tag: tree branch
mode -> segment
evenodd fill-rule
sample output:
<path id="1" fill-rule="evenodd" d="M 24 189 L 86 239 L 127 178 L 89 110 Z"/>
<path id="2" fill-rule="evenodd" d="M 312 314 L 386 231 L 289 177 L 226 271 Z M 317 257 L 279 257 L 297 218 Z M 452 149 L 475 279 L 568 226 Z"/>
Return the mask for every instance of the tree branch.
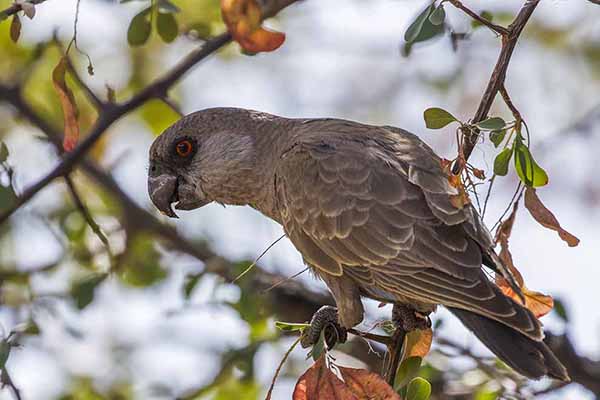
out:
<path id="1" fill-rule="evenodd" d="M 1 21 L 17 13 L 22 10 L 21 4 L 13 3 L 13 5 L 0 12 L 0 21 Z M 28 2 L 35 5 L 43 3 L 43 2 L 47 0 L 28 0 Z"/>
<path id="2" fill-rule="evenodd" d="M 199 48 L 193 51 L 168 72 L 143 89 L 126 102 L 119 104 L 107 103 L 86 138 L 71 152 L 66 154 L 59 164 L 45 176 L 25 190 L 11 207 L 0 214 L 0 224 L 4 223 L 15 211 L 27 202 L 56 178 L 67 175 L 79 161 L 92 147 L 113 123 L 151 99 L 165 97 L 169 89 L 187 72 L 197 64 L 227 44 L 232 40 L 231 36 L 228 32 L 217 36 L 207 41 Z M 275 0 L 268 3 L 265 14 L 269 16 L 274 14 L 298 0 Z"/>
<path id="3" fill-rule="evenodd" d="M 497 62 L 477 110 L 472 120 L 473 125 L 486 119 L 495 98 L 500 89 L 504 84 L 509 63 L 518 40 L 526 24 L 540 1 L 541 0 L 526 0 L 523 6 L 513 21 L 507 29 L 508 32 L 502 36 L 502 47 Z M 464 137 L 462 152 L 464 156 L 464 161 L 468 160 L 476 144 L 479 137 L 479 131 L 475 129 L 462 129 L 463 139 Z M 453 173 L 458 174 L 461 169 L 461 164 L 456 163 L 453 167 Z"/>

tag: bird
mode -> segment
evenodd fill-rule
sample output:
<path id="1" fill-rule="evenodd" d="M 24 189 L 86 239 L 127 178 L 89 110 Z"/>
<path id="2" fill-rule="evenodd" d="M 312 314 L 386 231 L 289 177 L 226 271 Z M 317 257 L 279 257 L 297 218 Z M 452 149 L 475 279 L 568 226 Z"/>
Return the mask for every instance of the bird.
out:
<path id="1" fill-rule="evenodd" d="M 342 328 L 350 330 L 364 319 L 363 297 L 391 304 L 403 315 L 412 315 L 413 328 L 440 305 L 448 309 L 496 355 L 517 372 L 531 379 L 547 376 L 564 381 L 569 381 L 568 372 L 544 342 L 542 325 L 533 313 L 516 300 L 506 296 L 488 275 L 484 266 L 514 282 L 509 270 L 495 252 L 493 238 L 472 204 L 454 201 L 459 192 L 450 182 L 439 156 L 415 134 L 393 126 L 377 126 L 335 118 L 287 118 L 248 109 L 219 107 L 198 111 L 182 117 L 154 140 L 149 151 L 148 188 L 150 198 L 156 208 L 169 217 L 178 217 L 174 210 L 192 210 L 211 203 L 249 206 L 280 224 L 310 270 L 327 285 L 336 303 L 336 319 Z"/>

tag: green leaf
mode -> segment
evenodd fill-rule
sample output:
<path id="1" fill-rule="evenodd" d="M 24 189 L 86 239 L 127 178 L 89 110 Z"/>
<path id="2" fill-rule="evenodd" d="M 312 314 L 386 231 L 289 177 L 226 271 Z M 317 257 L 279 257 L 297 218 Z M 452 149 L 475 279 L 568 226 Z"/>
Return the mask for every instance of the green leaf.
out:
<path id="1" fill-rule="evenodd" d="M 174 4 L 171 1 L 167 0 L 159 0 L 157 5 L 159 13 L 176 13 L 180 12 L 180 9 Z"/>
<path id="2" fill-rule="evenodd" d="M 412 379 L 408 386 L 406 397 L 406 400 L 429 400 L 431 393 L 431 387 L 430 383 L 426 380 L 420 377 L 415 377 L 417 378 Z"/>
<path id="3" fill-rule="evenodd" d="M 487 21 L 492 22 L 493 18 L 493 15 L 488 11 L 482 11 L 479 15 L 484 19 L 489 20 Z M 473 19 L 471 23 L 472 28 L 476 28 L 483 25 L 482 23 L 478 21 Z"/>
<path id="4" fill-rule="evenodd" d="M 7 210 L 15 204 L 17 197 L 12 186 L 4 186 L 0 185 L 0 211 Z"/>
<path id="5" fill-rule="evenodd" d="M 523 142 L 521 138 L 517 137 L 515 141 L 515 153 L 514 157 L 515 163 L 515 168 L 519 177 L 524 184 L 531 187 L 538 187 L 546 185 L 548 182 L 548 177 L 546 172 L 536 163 L 527 146 Z"/>
<path id="6" fill-rule="evenodd" d="M 414 42 L 421 32 L 424 24 L 428 19 L 429 15 L 433 12 L 434 8 L 434 4 L 431 4 L 420 13 L 411 24 L 405 33 L 404 38 L 406 42 L 410 43 Z"/>
<path id="7" fill-rule="evenodd" d="M 438 129 L 442 128 L 451 123 L 458 121 L 454 116 L 447 111 L 440 108 L 429 108 L 424 111 L 424 118 L 427 128 L 432 129 Z"/>
<path id="8" fill-rule="evenodd" d="M 503 176 L 507 175 L 509 163 L 513 152 L 513 147 L 509 148 L 505 148 L 501 153 L 499 153 L 496 157 L 494 161 L 494 174 L 499 176 Z"/>
<path id="9" fill-rule="evenodd" d="M 302 331 L 308 327 L 310 327 L 310 324 L 302 323 L 290 323 L 286 322 L 276 321 L 275 324 L 276 328 L 283 331 L 287 332 L 298 331 Z"/>
<path id="10" fill-rule="evenodd" d="M 415 356 L 406 359 L 401 363 L 396 372 L 394 383 L 394 390 L 397 392 L 409 383 L 412 379 L 418 375 L 422 359 L 421 357 Z"/>
<path id="11" fill-rule="evenodd" d="M 501 130 L 495 130 L 490 132 L 489 137 L 492 142 L 496 148 L 501 144 L 504 139 L 507 132 L 505 128 Z"/>
<path id="12" fill-rule="evenodd" d="M 10 343 L 5 339 L 2 339 L 0 343 L 0 369 L 4 368 L 8 359 L 12 347 Z"/>
<path id="13" fill-rule="evenodd" d="M 71 288 L 71 296 L 74 300 L 79 310 L 83 309 L 93 301 L 95 289 L 101 283 L 107 278 L 107 274 L 95 274 L 90 276 L 79 281 L 75 282 Z"/>
<path id="14" fill-rule="evenodd" d="M 429 16 L 429 22 L 434 25 L 440 25 L 444 22 L 446 15 L 443 4 L 440 4 Z"/>
<path id="15" fill-rule="evenodd" d="M 492 391 L 488 389 L 482 388 L 476 392 L 473 400 L 494 400 L 498 399 L 499 395 L 497 391 Z"/>
<path id="16" fill-rule="evenodd" d="M 479 128 L 483 130 L 501 130 L 506 124 L 504 120 L 502 118 L 498 117 L 492 117 L 477 123 L 478 124 L 474 124 Z"/>
<path id="17" fill-rule="evenodd" d="M 569 318 L 565 307 L 563 302 L 560 299 L 554 298 L 554 310 L 559 317 L 565 322 L 569 322 Z"/>
<path id="18" fill-rule="evenodd" d="M 148 39 L 150 35 L 151 31 L 151 25 L 148 17 L 151 11 L 150 6 L 136 15 L 132 20 L 129 26 L 127 35 L 127 39 L 130 46 L 140 46 L 144 44 Z"/>
<path id="19" fill-rule="evenodd" d="M 313 360 L 316 361 L 318 360 L 325 350 L 325 339 L 324 335 L 325 333 L 325 329 L 323 329 L 320 334 L 318 341 L 314 344 L 310 352 L 309 353 L 309 357 L 312 357 Z"/>
<path id="20" fill-rule="evenodd" d="M 150 235 L 144 234 L 138 234 L 127 239 L 127 249 L 118 273 L 119 278 L 124 282 L 135 287 L 145 287 L 153 285 L 161 281 L 166 278 L 167 273 L 160 262 L 160 255 L 155 247 L 155 241 Z"/>
<path id="21" fill-rule="evenodd" d="M 202 275 L 200 274 L 189 274 L 185 277 L 184 290 L 184 295 L 186 300 L 189 300 L 193 291 L 200 279 Z"/>
<path id="22" fill-rule="evenodd" d="M 170 43 L 176 39 L 179 33 L 178 26 L 177 22 L 173 14 L 169 13 L 160 13 L 159 11 L 157 19 L 157 30 L 159 35 L 165 43 Z"/>
<path id="23" fill-rule="evenodd" d="M 0 163 L 5 162 L 7 159 L 9 155 L 9 152 L 7 147 L 5 143 L 4 142 L 0 142 Z"/>

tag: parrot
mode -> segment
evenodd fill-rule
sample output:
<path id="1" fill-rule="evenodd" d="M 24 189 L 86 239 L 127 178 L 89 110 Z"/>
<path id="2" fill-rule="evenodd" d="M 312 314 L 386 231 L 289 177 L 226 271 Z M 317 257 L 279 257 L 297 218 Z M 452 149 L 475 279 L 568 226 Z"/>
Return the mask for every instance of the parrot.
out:
<path id="1" fill-rule="evenodd" d="M 427 316 L 441 306 L 447 309 L 488 348 L 512 369 L 533 380 L 546 376 L 565 381 L 570 379 L 566 369 L 543 341 L 544 335 L 540 321 L 518 301 L 504 294 L 490 277 L 487 268 L 505 278 L 514 287 L 514 277 L 495 251 L 495 241 L 472 204 L 456 201 L 459 191 L 451 182 L 439 156 L 415 134 L 393 126 L 376 126 L 337 118 L 287 118 L 248 109 L 220 107 L 198 111 L 182 117 L 155 139 L 149 150 L 148 191 L 154 206 L 165 215 L 176 219 L 175 210 L 194 210 L 210 203 L 249 206 L 278 223 L 314 275 L 326 284 L 336 302 L 335 317 L 340 327 L 347 330 L 361 323 L 364 317 L 363 297 L 394 305 L 410 330 L 430 323 Z"/>

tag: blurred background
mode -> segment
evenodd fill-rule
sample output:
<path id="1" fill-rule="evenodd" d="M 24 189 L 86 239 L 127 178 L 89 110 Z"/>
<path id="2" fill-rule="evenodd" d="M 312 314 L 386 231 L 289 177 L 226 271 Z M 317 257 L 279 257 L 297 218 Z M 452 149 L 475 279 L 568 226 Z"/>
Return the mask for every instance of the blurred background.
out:
<path id="1" fill-rule="evenodd" d="M 337 117 L 401 127 L 419 135 L 443 157 L 454 159 L 457 150 L 454 127 L 434 131 L 424 128 L 423 110 L 440 106 L 464 121 L 473 116 L 495 64 L 501 40 L 487 28 L 473 28 L 467 16 L 447 4 L 447 21 L 455 35 L 446 34 L 406 50 L 403 40 L 404 31 L 427 2 L 414 0 L 315 0 L 296 3 L 267 24 L 287 34 L 285 44 L 275 52 L 246 56 L 231 44 L 190 71 L 170 93 L 175 108 L 155 99 L 117 122 L 91 151 L 88 162 L 96 164 L 138 206 L 170 225 L 198 251 L 205 263 L 182 251 L 162 236 L 118 196 L 80 168 L 73 177 L 85 203 L 108 238 L 118 269 L 104 279 L 112 257 L 83 219 L 62 180 L 53 182 L 0 227 L 0 329 L 5 337 L 24 323 L 29 324 L 18 348 L 12 348 L 5 368 L 24 399 L 170 399 L 174 398 L 263 399 L 277 365 L 295 337 L 279 335 L 274 320 L 303 321 L 311 316 L 297 297 L 308 292 L 314 302 L 324 297 L 325 286 L 305 273 L 265 293 L 264 288 L 303 269 L 302 259 L 285 238 L 260 258 L 259 267 L 233 284 L 232 280 L 283 233 L 281 227 L 251 209 L 210 205 L 168 221 L 153 209 L 146 191 L 147 153 L 153 138 L 183 114 L 214 106 L 238 106 L 291 117 Z M 600 268 L 600 183 L 597 160 L 600 134 L 600 7 L 584 0 L 542 0 L 528 24 L 511 61 L 506 82 L 510 95 L 530 127 L 533 154 L 550 176 L 550 184 L 537 192 L 566 229 L 582 239 L 579 247 L 569 248 L 555 233 L 542 227 L 523 209 L 518 213 L 510 244 L 513 257 L 529 288 L 553 295 L 562 308 L 542 318 L 547 329 L 558 335 L 567 333 L 579 355 L 600 360 Z M 73 50 L 76 68 L 86 83 L 104 99 L 110 86 L 119 100 L 127 99 L 202 43 L 202 39 L 224 31 L 217 0 L 172 0 L 182 10 L 174 14 L 181 35 L 167 45 L 153 32 L 147 44 L 132 49 L 126 40 L 130 20 L 149 3 L 83 0 L 80 5 L 77 45 L 91 57 L 95 75 L 87 75 L 87 58 Z M 56 45 L 48 44 L 55 35 L 65 46 L 72 37 L 76 5 L 75 0 L 50 0 L 38 6 L 34 20 L 22 18 L 23 28 L 17 45 L 9 39 L 9 21 L 0 22 L 0 83 L 6 87 L 22 81 L 26 102 L 60 132 L 63 115 L 50 76 L 61 55 Z M 485 374 L 471 358 L 450 356 L 436 340 L 423 372 L 432 382 L 436 398 L 508 398 L 595 399 L 598 395 L 577 384 L 536 396 L 531 394 L 548 386 L 546 381 L 525 385 Z M 14 105 L 0 96 L 0 140 L 6 144 L 12 181 L 5 169 L 1 176 L 0 209 L 9 207 L 14 189 L 17 194 L 46 174 L 60 159 L 54 146 Z M 448 313 L 441 309 L 433 319 L 443 321 L 434 332 L 434 338 L 449 339 L 483 357 L 491 355 Z M 295 349 L 274 389 L 273 399 L 289 399 L 299 375 L 310 365 L 304 350 Z M 485 221 L 492 227 L 508 205 L 519 180 L 513 172 L 495 183 Z M 522 0 L 471 0 L 464 3 L 476 11 L 489 10 L 498 24 L 508 24 L 522 5 Z M 491 176 L 496 149 L 487 139 L 476 147 L 471 163 Z M 97 114 L 80 91 L 75 89 L 83 135 Z M 390 308 L 368 301 L 364 330 L 389 317 Z M 357 341 L 346 351 L 367 364 L 379 362 Z M 513 119 L 498 98 L 490 114 Z M 0 392 L 0 399 L 14 398 L 7 387 Z M 0 0 L 0 10 L 12 3 Z"/>

